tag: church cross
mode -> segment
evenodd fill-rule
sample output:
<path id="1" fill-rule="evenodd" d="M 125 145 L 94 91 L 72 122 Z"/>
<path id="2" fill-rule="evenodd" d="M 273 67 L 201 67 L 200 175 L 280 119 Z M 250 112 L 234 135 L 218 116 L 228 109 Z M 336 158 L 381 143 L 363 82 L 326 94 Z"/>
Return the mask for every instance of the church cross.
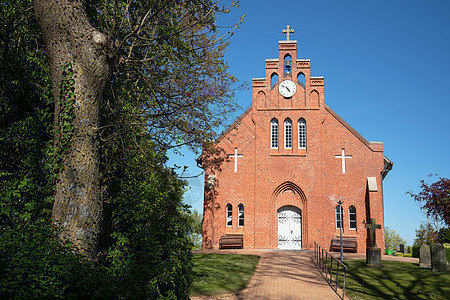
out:
<path id="1" fill-rule="evenodd" d="M 370 233 L 371 239 L 370 243 L 372 248 L 377 248 L 376 241 L 376 229 L 381 229 L 381 225 L 380 224 L 376 224 L 376 220 L 373 218 L 372 218 L 370 223 L 366 223 L 364 227 L 370 229 Z"/>
<path id="2" fill-rule="evenodd" d="M 235 148 L 235 154 L 233 155 L 228 155 L 229 158 L 234 158 L 234 172 L 237 173 L 237 160 L 239 157 L 243 157 L 243 154 L 239 154 L 238 156 L 237 152 L 238 152 L 237 148 Z"/>
<path id="3" fill-rule="evenodd" d="M 294 29 L 290 29 L 290 25 L 287 25 L 287 29 L 283 29 L 282 32 L 287 34 L 286 40 L 289 41 L 290 37 L 290 33 L 294 33 Z"/>
<path id="4" fill-rule="evenodd" d="M 342 152 L 343 153 L 339 156 L 340 155 L 335 155 L 335 158 L 341 158 L 342 160 L 342 174 L 345 174 L 346 172 L 346 167 L 345 160 L 349 158 L 353 158 L 352 157 L 351 155 L 347 155 L 346 157 L 345 153 L 345 149 L 343 147 Z"/>

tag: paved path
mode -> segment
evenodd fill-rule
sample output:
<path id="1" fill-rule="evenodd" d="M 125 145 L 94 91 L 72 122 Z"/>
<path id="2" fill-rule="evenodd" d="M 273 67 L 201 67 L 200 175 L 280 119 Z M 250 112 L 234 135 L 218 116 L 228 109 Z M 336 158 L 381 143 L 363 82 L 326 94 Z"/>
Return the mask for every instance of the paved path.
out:
<path id="1" fill-rule="evenodd" d="M 247 288 L 242 291 L 237 295 L 226 295 L 219 297 L 192 297 L 191 299 L 259 299 L 263 300 L 268 299 L 286 300 L 293 299 L 340 299 L 337 295 L 331 288 L 321 274 L 316 268 L 313 262 L 314 252 L 284 251 L 244 250 L 223 250 L 221 251 L 210 251 L 216 253 L 224 253 L 253 254 L 261 256 L 260 260 L 253 276 Z"/>

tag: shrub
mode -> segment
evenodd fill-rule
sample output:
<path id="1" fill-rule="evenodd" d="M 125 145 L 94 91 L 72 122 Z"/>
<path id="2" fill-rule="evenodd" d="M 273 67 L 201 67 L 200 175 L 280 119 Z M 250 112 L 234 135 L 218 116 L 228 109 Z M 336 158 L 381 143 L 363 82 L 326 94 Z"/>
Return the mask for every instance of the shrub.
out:
<path id="1" fill-rule="evenodd" d="M 22 224 L 18 226 L 3 227 L 0 232 L 0 274 L 2 274 L 0 282 L 0 299 L 45 299 L 72 298 L 92 298 L 99 297 L 103 293 L 108 294 L 105 289 L 107 288 L 106 280 L 91 263 L 86 261 L 73 245 L 61 242 L 58 238 L 54 228 L 50 225 L 42 222 L 35 224 Z"/>
<path id="2" fill-rule="evenodd" d="M 420 257 L 419 248 L 420 250 L 420 245 L 413 245 L 412 248 L 412 257 L 418 258 Z"/>

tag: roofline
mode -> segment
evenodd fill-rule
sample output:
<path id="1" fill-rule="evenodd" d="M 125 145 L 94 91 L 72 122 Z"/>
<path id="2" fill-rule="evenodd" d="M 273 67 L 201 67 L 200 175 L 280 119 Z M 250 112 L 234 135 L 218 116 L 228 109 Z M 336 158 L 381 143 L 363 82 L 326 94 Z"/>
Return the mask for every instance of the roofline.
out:
<path id="1" fill-rule="evenodd" d="M 381 177 L 383 181 L 385 177 L 386 177 L 390 170 L 392 170 L 393 166 L 394 163 L 391 161 L 385 156 L 383 157 L 384 161 L 384 168 L 381 172 Z"/>
<path id="2" fill-rule="evenodd" d="M 372 150 L 370 146 L 370 142 L 368 141 L 352 127 L 345 121 L 334 111 L 327 105 L 325 105 L 325 109 L 339 121 L 345 127 L 350 131 L 360 140 L 369 148 Z"/>
<path id="3" fill-rule="evenodd" d="M 234 129 L 237 124 L 252 110 L 252 105 L 250 105 L 233 123 L 224 131 L 222 133 L 218 138 L 215 143 L 216 144 L 220 142 L 232 129 Z"/>

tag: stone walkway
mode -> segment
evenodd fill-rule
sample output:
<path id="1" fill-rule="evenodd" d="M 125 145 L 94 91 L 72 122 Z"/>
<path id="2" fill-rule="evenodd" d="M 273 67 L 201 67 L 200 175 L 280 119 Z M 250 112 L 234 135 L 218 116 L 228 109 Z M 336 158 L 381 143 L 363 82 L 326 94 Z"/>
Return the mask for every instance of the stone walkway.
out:
<path id="1" fill-rule="evenodd" d="M 191 300 L 216 299 L 228 300 L 243 299 L 260 299 L 265 300 L 274 299 L 279 300 L 302 299 L 339 299 L 338 293 L 342 296 L 342 290 L 338 289 L 337 293 L 332 289 L 316 267 L 313 261 L 315 254 L 311 251 L 292 251 L 248 250 L 217 250 L 213 251 L 202 251 L 202 253 L 247 254 L 257 255 L 261 257 L 254 274 L 247 288 L 236 295 L 224 295 L 216 297 L 192 297 Z M 405 261 L 418 263 L 418 259 L 414 258 L 398 257 L 383 255 L 381 260 Z M 365 254 L 348 253 L 344 253 L 344 264 L 346 259 L 365 259 Z M 340 252 L 333 252 L 334 257 L 339 258 Z"/>

